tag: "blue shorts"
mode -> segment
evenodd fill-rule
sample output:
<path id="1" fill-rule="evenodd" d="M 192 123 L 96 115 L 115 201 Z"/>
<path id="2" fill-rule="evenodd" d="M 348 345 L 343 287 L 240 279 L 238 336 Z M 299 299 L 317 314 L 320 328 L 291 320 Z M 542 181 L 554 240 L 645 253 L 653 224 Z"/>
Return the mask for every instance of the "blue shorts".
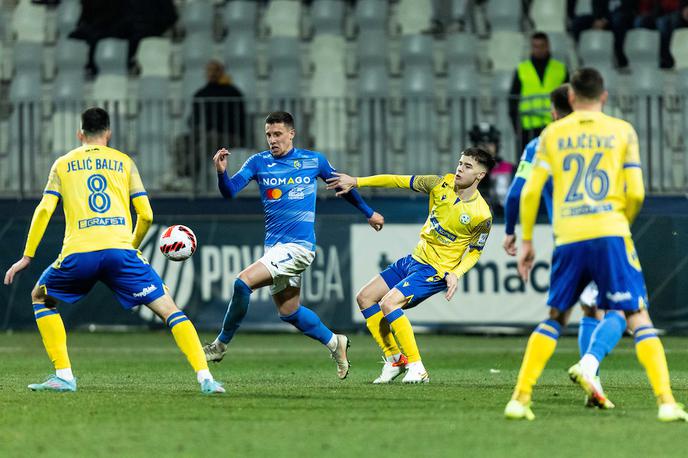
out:
<path id="1" fill-rule="evenodd" d="M 429 265 L 420 262 L 414 259 L 411 254 L 401 258 L 392 264 L 380 274 L 390 289 L 395 288 L 399 290 L 406 297 L 411 299 L 404 308 L 410 308 L 416 306 L 426 299 L 439 292 L 445 290 L 447 286 L 443 276 L 438 275 L 436 269 Z"/>
<path id="2" fill-rule="evenodd" d="M 599 291 L 597 298 L 598 307 L 607 310 L 619 310 L 632 311 L 646 308 L 648 304 L 647 292 L 640 264 L 631 237 L 605 237 L 557 246 L 553 254 L 548 305 L 562 311 L 566 310 L 575 305 L 581 293 L 590 281 L 595 281 Z"/>
<path id="3" fill-rule="evenodd" d="M 108 249 L 99 251 L 71 254 L 63 259 L 59 259 L 44 271 L 37 283 L 38 287 L 43 287 L 47 295 L 68 303 L 73 303 L 79 300 L 90 291 L 97 281 L 101 281 L 114 291 L 119 302 L 126 309 L 130 309 L 136 306 L 148 304 L 165 294 L 165 288 L 159 276 L 137 250 L 113 249 Z"/>

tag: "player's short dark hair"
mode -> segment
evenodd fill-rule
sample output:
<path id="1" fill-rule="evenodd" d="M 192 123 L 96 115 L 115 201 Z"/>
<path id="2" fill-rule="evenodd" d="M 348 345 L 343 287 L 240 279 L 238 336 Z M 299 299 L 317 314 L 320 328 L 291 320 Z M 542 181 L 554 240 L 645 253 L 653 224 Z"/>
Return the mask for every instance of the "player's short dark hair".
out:
<path id="1" fill-rule="evenodd" d="M 488 173 L 495 167 L 496 163 L 495 158 L 488 152 L 484 149 L 479 147 L 469 147 L 462 151 L 461 155 L 474 158 L 477 162 L 485 167 Z"/>
<path id="2" fill-rule="evenodd" d="M 559 117 L 563 117 L 573 112 L 573 110 L 569 102 L 568 97 L 568 92 L 571 86 L 567 82 L 558 87 L 550 93 L 550 100 L 552 105 L 554 109 L 557 113 Z"/>
<path id="3" fill-rule="evenodd" d="M 272 112 L 267 116 L 265 120 L 265 124 L 271 124 L 284 123 L 285 126 L 291 129 L 295 128 L 294 127 L 294 120 L 293 116 L 289 113 L 284 111 L 275 111 L 277 112 Z"/>
<path id="4" fill-rule="evenodd" d="M 603 77 L 599 71 L 593 68 L 588 67 L 584 67 L 575 71 L 571 79 L 571 86 L 574 93 L 578 96 L 585 99 L 594 100 L 598 99 L 603 93 L 605 89 Z"/>
<path id="5" fill-rule="evenodd" d="M 545 32 L 539 31 L 535 31 L 531 36 L 531 40 L 540 39 L 538 40 L 543 40 L 547 42 L 549 42 L 549 40 L 548 36 Z"/>
<path id="6" fill-rule="evenodd" d="M 98 135 L 110 129 L 110 121 L 109 114 L 103 109 L 99 107 L 90 107 L 82 112 L 81 117 L 81 129 L 84 135 L 89 136 Z"/>

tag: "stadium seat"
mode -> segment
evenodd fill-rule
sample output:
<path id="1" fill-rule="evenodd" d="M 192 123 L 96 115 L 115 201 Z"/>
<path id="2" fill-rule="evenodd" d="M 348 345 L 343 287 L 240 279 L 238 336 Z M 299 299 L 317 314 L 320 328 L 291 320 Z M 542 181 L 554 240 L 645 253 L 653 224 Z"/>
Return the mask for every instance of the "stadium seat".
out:
<path id="1" fill-rule="evenodd" d="M 658 31 L 646 29 L 638 28 L 627 32 L 624 42 L 624 50 L 629 62 L 633 74 L 637 70 L 643 69 L 648 66 L 652 67 L 658 65 L 658 54 L 660 37 Z"/>
<path id="2" fill-rule="evenodd" d="M 12 33 L 14 34 L 16 41 L 44 43 L 46 40 L 46 7 L 43 5 L 38 5 L 31 2 L 31 0 L 20 0 L 14 11 L 12 18 Z"/>
<path id="3" fill-rule="evenodd" d="M 163 76 L 148 75 L 140 77 L 139 84 L 139 97 L 140 108 L 137 119 L 137 146 L 135 150 L 137 154 L 136 160 L 137 164 L 146 184 L 155 187 L 160 187 L 163 183 L 164 174 L 158 173 L 160 164 L 169 162 L 169 154 L 172 128 L 170 106 L 168 102 L 170 85 L 169 79 Z"/>
<path id="4" fill-rule="evenodd" d="M 432 5 L 431 0 L 399 0 L 396 11 L 397 21 L 401 35 L 413 35 L 422 33 L 430 28 L 432 16 Z"/>
<path id="5" fill-rule="evenodd" d="M 522 33 L 518 32 L 501 31 L 499 32 L 493 32 L 488 43 L 488 55 L 492 65 L 492 69 L 495 71 L 509 70 L 514 71 L 520 61 L 526 57 L 525 43 L 525 39 Z"/>
<path id="6" fill-rule="evenodd" d="M 61 0 L 57 8 L 57 15 L 56 22 L 57 34 L 59 38 L 68 36 L 75 28 L 81 13 L 81 5 L 79 0 Z"/>
<path id="7" fill-rule="evenodd" d="M 591 30 L 586 30 L 581 35 L 578 49 L 583 65 L 595 67 L 602 66 L 608 66 L 614 62 L 613 43 L 613 35 L 611 31 Z"/>
<path id="8" fill-rule="evenodd" d="M 550 50 L 552 57 L 565 63 L 569 69 L 576 67 L 575 62 L 572 62 L 572 58 L 575 58 L 570 51 L 573 49 L 573 43 L 567 32 L 550 32 L 547 33 L 550 44 Z"/>
<path id="9" fill-rule="evenodd" d="M 269 61 L 271 66 L 271 70 L 269 76 L 269 94 L 272 100 L 279 100 L 289 105 L 293 104 L 301 95 L 301 72 L 300 55 L 301 51 L 299 39 L 295 37 L 277 36 L 272 36 L 269 41 Z"/>
<path id="10" fill-rule="evenodd" d="M 211 2 L 207 1 L 200 1 L 196 2 L 186 2 L 180 16 L 187 36 L 190 35 L 200 33 L 208 33 L 212 35 L 214 15 L 213 6 Z"/>
<path id="11" fill-rule="evenodd" d="M 301 36 L 301 14 L 302 5 L 300 1 L 296 0 L 271 0 L 268 5 L 264 16 L 264 20 L 271 36 L 275 36 L 296 38 Z"/>
<path id="12" fill-rule="evenodd" d="M 141 67 L 140 77 L 144 77 L 151 76 L 169 78 L 171 75 L 171 57 L 172 43 L 168 38 L 158 37 L 147 37 L 140 42 L 137 53 L 137 60 Z"/>
<path id="13" fill-rule="evenodd" d="M 576 0 L 575 5 L 575 10 L 574 12 L 575 16 L 579 16 L 583 15 L 592 14 L 592 0 Z"/>
<path id="14" fill-rule="evenodd" d="M 214 57 L 211 36 L 205 33 L 198 33 L 187 37 L 184 41 L 183 46 L 183 64 L 184 70 L 182 80 L 182 94 L 185 99 L 190 99 L 194 93 L 206 83 L 205 70 L 205 65 Z"/>
<path id="15" fill-rule="evenodd" d="M 345 6 L 342 0 L 315 0 L 311 6 L 311 22 L 314 29 L 315 35 L 324 34 L 332 34 L 341 35 L 343 30 Z"/>
<path id="16" fill-rule="evenodd" d="M 256 96 L 256 57 L 257 53 L 256 48 L 257 4 L 251 1 L 235 1 L 227 3 L 224 10 L 224 18 L 228 33 L 222 47 L 227 70 L 235 84 L 248 99 L 246 107 L 249 112 L 255 111 L 255 105 L 252 101 Z"/>
<path id="17" fill-rule="evenodd" d="M 487 5 L 487 14 L 490 24 L 492 33 L 499 32 L 520 32 L 522 15 L 521 6 L 521 2 L 510 0 L 490 0 Z"/>
<path id="18" fill-rule="evenodd" d="M 468 128 L 474 123 L 477 117 L 477 111 L 480 88 L 480 76 L 477 65 L 478 49 L 475 35 L 469 33 L 452 35 L 447 38 L 445 52 L 448 64 L 447 85 L 447 106 L 449 131 L 446 142 L 459 133 L 459 137 L 464 138 Z"/>
<path id="19" fill-rule="evenodd" d="M 678 70 L 688 68 L 688 28 L 682 28 L 674 31 L 672 35 L 670 49 L 675 61 L 675 68 Z"/>
<path id="20" fill-rule="evenodd" d="M 355 8 L 355 15 L 359 33 L 363 31 L 378 30 L 387 30 L 387 22 L 389 7 L 387 0 L 368 0 L 366 1 L 357 1 Z"/>
<path id="21" fill-rule="evenodd" d="M 35 42 L 16 42 L 13 48 L 14 54 L 14 64 L 15 74 L 11 81 L 9 95 L 11 100 L 15 101 L 20 100 L 32 100 L 41 98 L 41 91 L 36 89 L 41 89 L 42 79 L 42 64 L 43 48 L 42 44 Z"/>
<path id="22" fill-rule="evenodd" d="M 535 30 L 547 32 L 558 32 L 562 33 L 566 31 L 566 0 L 533 0 L 530 7 L 530 16 L 534 23 Z"/>
<path id="23" fill-rule="evenodd" d="M 84 42 L 80 40 L 70 39 L 65 39 L 58 42 L 55 48 L 55 59 L 57 67 L 57 76 L 54 82 L 52 91 L 53 99 L 62 101 L 83 99 L 84 91 L 84 67 L 87 61 L 88 45 Z"/>
<path id="24" fill-rule="evenodd" d="M 493 100 L 495 115 L 495 123 L 497 128 L 501 134 L 501 141 L 503 148 L 507 148 L 511 145 L 514 145 L 515 137 L 514 129 L 509 116 L 509 95 L 514 72 L 505 70 L 494 74 L 490 83 L 490 90 Z M 521 151 L 507 151 L 502 151 L 502 155 L 506 158 L 513 158 L 520 157 Z"/>

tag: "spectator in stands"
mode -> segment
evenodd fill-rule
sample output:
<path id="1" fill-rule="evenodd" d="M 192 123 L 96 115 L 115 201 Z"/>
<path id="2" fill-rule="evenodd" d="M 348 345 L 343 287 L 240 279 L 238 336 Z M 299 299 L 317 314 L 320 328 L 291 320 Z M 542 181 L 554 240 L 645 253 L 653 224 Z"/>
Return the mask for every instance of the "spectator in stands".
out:
<path id="1" fill-rule="evenodd" d="M 623 46 L 626 33 L 629 29 L 633 27 L 633 22 L 638 10 L 638 0 L 592 0 L 592 14 L 588 14 L 575 17 L 572 22 L 571 27 L 571 32 L 576 42 L 578 42 L 582 32 L 589 29 L 604 30 L 612 30 L 614 37 L 614 51 L 618 67 L 622 68 L 627 67 L 628 61 L 623 51 Z"/>
<path id="2" fill-rule="evenodd" d="M 232 82 L 230 77 L 225 71 L 224 65 L 219 60 L 211 60 L 206 65 L 206 73 L 207 83 L 193 95 L 193 112 L 189 124 L 193 130 L 193 135 L 186 135 L 177 141 L 176 154 L 177 177 L 195 177 L 194 171 L 199 172 L 202 161 L 206 160 L 206 154 L 219 144 L 225 144 L 234 147 L 248 146 L 246 142 L 246 127 L 247 127 L 243 94 Z"/>
<path id="3" fill-rule="evenodd" d="M 484 149 L 491 154 L 495 161 L 495 165 L 490 172 L 480 183 L 478 188 L 482 195 L 494 209 L 498 207 L 503 208 L 508 189 L 514 170 L 514 164 L 505 160 L 500 157 L 500 139 L 501 135 L 498 129 L 489 123 L 485 122 L 475 124 L 469 132 L 469 138 L 472 146 Z"/>
<path id="4" fill-rule="evenodd" d="M 550 53 L 548 36 L 542 32 L 535 32 L 531 37 L 531 54 L 529 59 L 521 62 L 514 73 L 510 93 L 509 113 L 516 133 L 520 140 L 517 151 L 521 151 L 531 139 L 537 137 L 547 124 L 552 120 L 549 107 L 549 96 L 550 92 L 568 80 L 568 72 L 565 64 L 551 57 Z"/>
<path id="5" fill-rule="evenodd" d="M 96 76 L 98 71 L 95 62 L 95 52 L 98 40 L 105 38 L 117 38 L 129 40 L 128 57 L 129 72 L 137 72 L 135 57 L 140 40 L 149 36 L 160 36 L 176 22 L 178 16 L 172 0 L 81 0 L 82 10 L 76 28 L 68 37 L 84 40 L 89 44 L 89 56 L 86 69 L 90 76 Z"/>
<path id="6" fill-rule="evenodd" d="M 659 1 L 651 0 L 640 0 L 639 9 L 639 14 L 634 23 L 635 27 L 646 28 L 660 31 L 660 68 L 672 68 L 674 65 L 674 59 L 670 52 L 670 44 L 673 31 L 678 28 L 688 27 L 688 0 L 663 0 Z"/>

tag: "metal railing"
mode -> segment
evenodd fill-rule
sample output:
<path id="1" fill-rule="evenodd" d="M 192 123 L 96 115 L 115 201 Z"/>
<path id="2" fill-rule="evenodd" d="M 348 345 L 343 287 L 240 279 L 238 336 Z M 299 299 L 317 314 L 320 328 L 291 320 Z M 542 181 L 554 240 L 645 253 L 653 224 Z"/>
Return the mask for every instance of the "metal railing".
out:
<path id="1" fill-rule="evenodd" d="M 516 163 L 520 154 L 521 133 L 512 129 L 508 114 L 508 99 L 476 96 L 472 97 L 392 98 L 328 98 L 258 99 L 206 99 L 189 103 L 176 99 L 153 99 L 53 101 L 30 100 L 0 103 L 0 196 L 16 198 L 34 197 L 42 192 L 51 164 L 56 158 L 78 145 L 76 132 L 79 127 L 79 114 L 87 106 L 100 105 L 110 112 L 113 135 L 110 145 L 131 155 L 135 159 L 148 191 L 160 194 L 166 193 L 193 197 L 217 194 L 215 174 L 211 158 L 218 147 L 228 147 L 232 153 L 229 170 L 236 171 L 251 154 L 266 149 L 263 130 L 265 115 L 274 110 L 288 110 L 296 117 L 296 146 L 322 151 L 337 169 L 356 175 L 387 173 L 416 174 L 449 172 L 455 168 L 458 151 L 469 145 L 468 132 L 473 124 L 480 121 L 492 122 L 502 132 L 501 157 Z M 604 111 L 632 122 L 639 134 L 641 157 L 648 194 L 685 194 L 688 182 L 688 97 L 635 96 L 613 98 Z M 255 194 L 258 190 L 250 186 L 244 194 Z"/>

